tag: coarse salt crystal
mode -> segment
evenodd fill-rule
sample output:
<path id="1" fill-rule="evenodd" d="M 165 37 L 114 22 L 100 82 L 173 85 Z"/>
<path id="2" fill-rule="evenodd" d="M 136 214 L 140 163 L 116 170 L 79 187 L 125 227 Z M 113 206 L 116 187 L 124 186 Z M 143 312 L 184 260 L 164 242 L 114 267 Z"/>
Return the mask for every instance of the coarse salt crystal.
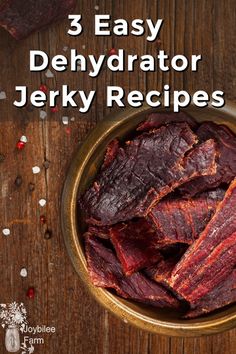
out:
<path id="1" fill-rule="evenodd" d="M 6 93 L 4 91 L 0 91 L 0 99 L 2 100 L 6 99 Z"/>
<path id="2" fill-rule="evenodd" d="M 39 115 L 41 119 L 45 119 L 47 117 L 47 113 L 45 111 L 41 110 L 40 111 L 40 115 Z"/>
<path id="3" fill-rule="evenodd" d="M 40 173 L 40 167 L 36 166 L 35 165 L 32 169 L 33 174 L 37 174 Z"/>
<path id="4" fill-rule="evenodd" d="M 20 272 L 20 276 L 23 277 L 27 277 L 28 273 L 26 268 L 22 268 Z"/>
<path id="5" fill-rule="evenodd" d="M 99 6 L 97 5 L 96 4 L 94 8 L 97 12 L 99 10 Z"/>
<path id="6" fill-rule="evenodd" d="M 65 52 L 68 50 L 68 46 L 64 46 L 63 48 L 63 52 L 64 50 Z"/>
<path id="7" fill-rule="evenodd" d="M 73 123 L 75 121 L 75 117 L 71 117 L 70 121 L 71 120 Z"/>
<path id="8" fill-rule="evenodd" d="M 53 78 L 54 76 L 54 75 L 50 69 L 48 69 L 45 74 L 46 77 L 49 78 Z"/>
<path id="9" fill-rule="evenodd" d="M 26 136 L 22 135 L 24 136 L 21 136 L 20 141 L 26 143 L 28 142 L 26 141 L 28 141 Z"/>
<path id="10" fill-rule="evenodd" d="M 82 45 L 82 49 L 85 49 L 86 47 L 86 45 Z"/>
<path id="11" fill-rule="evenodd" d="M 11 233 L 9 228 L 4 228 L 2 231 L 3 235 L 5 236 L 9 236 L 10 234 Z"/>
<path id="12" fill-rule="evenodd" d="M 44 199 L 40 199 L 39 201 L 39 205 L 42 207 L 44 207 L 46 204 L 46 200 Z"/>
<path id="13" fill-rule="evenodd" d="M 67 116 L 63 116 L 62 118 L 62 122 L 64 125 L 68 125 L 69 121 L 69 118 Z"/>

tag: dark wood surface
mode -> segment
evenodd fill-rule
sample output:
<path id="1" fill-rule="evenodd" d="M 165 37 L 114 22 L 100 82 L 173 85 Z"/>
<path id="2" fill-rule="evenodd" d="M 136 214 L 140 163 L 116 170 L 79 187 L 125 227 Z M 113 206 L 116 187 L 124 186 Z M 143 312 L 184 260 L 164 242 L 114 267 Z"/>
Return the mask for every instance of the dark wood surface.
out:
<path id="1" fill-rule="evenodd" d="M 0 302 L 23 301 L 28 311 L 28 318 L 31 325 L 43 324 L 56 327 L 56 335 L 45 335 L 45 346 L 35 346 L 35 353 L 56 354 L 109 354 L 231 354 L 236 353 L 235 330 L 209 337 L 195 338 L 172 338 L 150 334 L 129 326 L 107 312 L 88 294 L 72 266 L 66 252 L 60 226 L 60 202 L 63 183 L 74 151 L 87 134 L 108 112 L 105 100 L 106 85 L 117 84 L 128 90 L 138 89 L 144 92 L 153 89 L 161 89 L 165 83 L 169 83 L 172 88 L 193 91 L 204 89 L 210 93 L 216 89 L 224 90 L 227 99 L 236 100 L 236 68 L 235 63 L 236 43 L 236 0 L 163 0 L 159 1 L 149 0 L 80 0 L 77 6 L 76 13 L 82 13 L 85 26 L 84 34 L 79 37 L 69 37 L 66 33 L 67 24 L 66 20 L 20 42 L 16 42 L 1 28 L 0 33 L 0 89 L 6 91 L 7 99 L 0 102 L 0 153 L 5 155 L 5 161 L 0 164 L 0 233 L 4 227 L 9 227 L 12 234 L 8 237 L 0 236 L 0 282 L 1 286 Z M 160 72 L 146 75 L 141 72 L 111 74 L 105 69 L 98 79 L 90 79 L 86 73 L 55 73 L 54 79 L 46 79 L 45 74 L 29 73 L 29 49 L 41 49 L 52 55 L 63 53 L 63 47 L 76 48 L 84 54 L 102 54 L 112 47 L 125 49 L 129 53 L 145 54 L 150 53 L 154 55 L 158 47 L 157 43 L 147 43 L 144 37 L 95 37 L 93 19 L 96 4 L 100 5 L 98 13 L 110 13 L 114 19 L 123 18 L 130 20 L 137 18 L 164 18 L 165 22 L 161 32 L 161 48 L 171 55 L 184 53 L 185 55 L 202 54 L 203 60 L 197 73 L 187 71 L 183 74 L 171 71 L 164 74 Z M 45 121 L 39 120 L 39 110 L 15 109 L 12 104 L 15 98 L 14 85 L 26 84 L 31 89 L 37 89 L 42 82 L 52 89 L 68 83 L 72 89 L 91 90 L 97 88 L 97 96 L 91 110 L 84 116 L 75 109 L 64 109 L 55 114 L 49 113 Z M 23 133 L 29 140 L 24 151 L 17 152 L 15 148 L 16 142 Z M 76 119 L 69 124 L 70 132 L 61 122 L 62 114 Z M 27 299 L 26 292 L 29 286 L 35 287 L 36 295 L 34 300 Z M 6 353 L 3 343 L 5 330 L 0 330 L 0 353 Z M 28 278 L 21 278 L 19 273 L 22 267 L 26 267 L 28 271 Z M 52 239 L 44 240 L 45 228 L 52 230 Z M 41 166 L 41 173 L 36 175 L 31 174 L 34 165 Z M 17 187 L 14 183 L 17 175 L 22 175 L 22 185 Z M 40 208 L 38 202 L 42 198 L 47 198 L 47 207 Z M 46 225 L 41 225 L 39 220 L 40 214 L 45 214 L 47 219 Z M 45 170 L 43 166 L 45 159 L 50 161 L 50 168 Z M 29 183 L 35 184 L 34 192 L 29 190 Z"/>

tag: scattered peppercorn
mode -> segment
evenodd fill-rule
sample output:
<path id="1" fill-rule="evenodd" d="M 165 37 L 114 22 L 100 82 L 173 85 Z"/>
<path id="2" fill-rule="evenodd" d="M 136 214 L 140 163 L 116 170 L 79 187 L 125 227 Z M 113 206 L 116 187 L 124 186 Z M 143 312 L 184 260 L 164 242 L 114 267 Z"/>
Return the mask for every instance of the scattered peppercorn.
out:
<path id="1" fill-rule="evenodd" d="M 32 104 L 28 104 L 26 107 L 26 110 L 29 112 L 33 112 L 34 110 L 34 106 Z"/>
<path id="2" fill-rule="evenodd" d="M 52 235 L 52 231 L 48 229 L 45 231 L 44 238 L 45 239 L 47 240 L 51 239 Z"/>
<path id="3" fill-rule="evenodd" d="M 46 160 L 45 160 L 43 164 L 44 168 L 47 169 L 48 169 L 50 165 L 50 161 Z"/>
<path id="4" fill-rule="evenodd" d="M 0 163 L 4 162 L 5 158 L 6 157 L 2 154 L 0 154 Z"/>
<path id="5" fill-rule="evenodd" d="M 40 222 L 43 224 L 47 223 L 46 222 L 46 216 L 45 215 L 41 215 L 40 218 Z"/>
<path id="6" fill-rule="evenodd" d="M 31 192 L 35 190 L 35 184 L 30 182 L 28 186 L 29 191 Z"/>
<path id="7" fill-rule="evenodd" d="M 17 187 L 20 187 L 22 185 L 22 181 L 23 181 L 21 176 L 19 175 L 18 175 L 15 180 L 15 182 L 14 182 Z"/>
<path id="8" fill-rule="evenodd" d="M 45 93 L 47 93 L 48 89 L 46 85 L 45 84 L 41 84 L 39 90 Z"/>
<path id="9" fill-rule="evenodd" d="M 32 287 L 30 287 L 27 291 L 27 293 L 26 294 L 29 299 L 33 299 L 35 296 L 35 289 Z"/>
<path id="10" fill-rule="evenodd" d="M 114 55 L 118 54 L 117 53 L 117 52 L 116 48 L 111 48 L 108 52 L 108 54 L 109 56 Z"/>
<path id="11" fill-rule="evenodd" d="M 20 150 L 24 149 L 25 145 L 25 143 L 26 142 L 18 141 L 16 145 L 16 147 L 19 151 Z"/>
<path id="12" fill-rule="evenodd" d="M 56 107 L 51 107 L 51 112 L 54 113 L 58 112 L 59 110 L 58 106 L 54 106 Z"/>

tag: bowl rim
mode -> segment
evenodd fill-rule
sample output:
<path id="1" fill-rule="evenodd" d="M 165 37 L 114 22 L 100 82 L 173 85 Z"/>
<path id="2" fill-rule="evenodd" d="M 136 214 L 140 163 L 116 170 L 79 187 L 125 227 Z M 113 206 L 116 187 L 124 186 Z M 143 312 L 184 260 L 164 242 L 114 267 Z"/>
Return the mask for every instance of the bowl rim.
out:
<path id="1" fill-rule="evenodd" d="M 152 318 L 142 314 L 128 306 L 125 301 L 113 294 L 107 290 L 93 286 L 89 280 L 84 253 L 80 245 L 77 232 L 76 213 L 77 195 L 80 182 L 84 169 L 89 160 L 103 139 L 107 136 L 116 128 L 123 124 L 131 118 L 139 114 L 154 111 L 145 103 L 142 107 L 136 108 L 129 107 L 115 112 L 110 113 L 107 117 L 97 124 L 76 152 L 69 168 L 62 192 L 61 209 L 61 225 L 65 243 L 69 256 L 77 273 L 80 277 L 91 294 L 108 310 L 124 321 L 134 325 L 140 329 L 155 333 L 173 336 L 188 337 L 193 337 L 213 334 L 231 329 L 236 326 L 236 310 L 232 312 L 223 309 L 218 316 L 211 314 L 201 318 L 192 320 L 184 320 L 172 322 Z M 218 108 L 208 107 L 208 109 L 213 109 L 214 111 L 233 116 L 236 120 L 236 104 L 227 101 L 224 107 Z M 167 110 L 165 108 L 156 110 L 159 112 Z"/>

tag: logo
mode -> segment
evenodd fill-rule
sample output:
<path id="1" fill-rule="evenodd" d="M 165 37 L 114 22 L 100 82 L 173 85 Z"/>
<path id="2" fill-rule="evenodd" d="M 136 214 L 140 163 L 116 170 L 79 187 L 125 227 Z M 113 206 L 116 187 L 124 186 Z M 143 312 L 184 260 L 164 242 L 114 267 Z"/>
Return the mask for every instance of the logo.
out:
<path id="1" fill-rule="evenodd" d="M 49 327 L 44 325 L 30 326 L 28 325 L 27 316 L 27 312 L 25 307 L 23 303 L 18 304 L 17 301 L 9 304 L 0 304 L 0 318 L 2 327 L 5 329 L 5 344 L 6 350 L 10 353 L 15 353 L 21 350 L 20 354 L 31 354 L 35 352 L 35 346 L 44 344 L 44 338 L 41 336 L 45 334 L 55 333 L 56 331 L 55 327 Z M 21 338 L 21 337 L 23 337 L 23 342 Z"/>

